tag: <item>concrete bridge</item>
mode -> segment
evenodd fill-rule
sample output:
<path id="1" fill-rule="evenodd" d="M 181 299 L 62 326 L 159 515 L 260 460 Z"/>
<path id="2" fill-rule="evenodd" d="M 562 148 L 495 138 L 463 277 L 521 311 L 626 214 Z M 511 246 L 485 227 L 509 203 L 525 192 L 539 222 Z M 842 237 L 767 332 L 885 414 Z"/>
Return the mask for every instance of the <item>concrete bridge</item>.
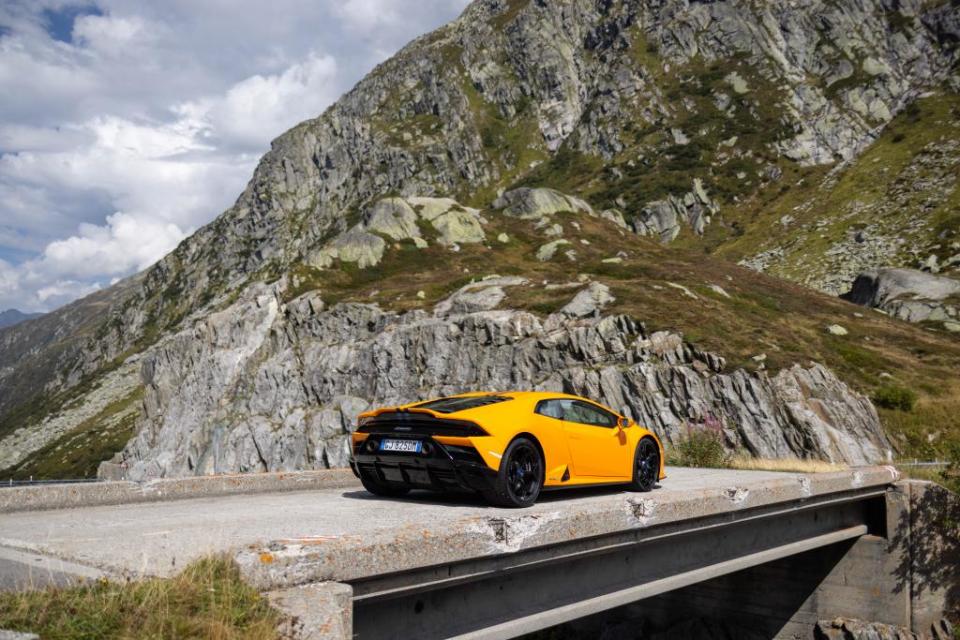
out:
<path id="1" fill-rule="evenodd" d="M 690 610 L 738 621 L 769 638 L 811 637 L 817 620 L 843 616 L 925 630 L 942 617 L 948 599 L 957 597 L 946 549 L 928 518 L 950 495 L 929 483 L 900 482 L 892 467 L 870 467 L 824 475 L 671 468 L 660 489 L 641 495 L 614 488 L 547 494 L 532 509 L 495 509 L 469 497 L 443 498 L 421 493 L 399 501 L 371 497 L 344 470 L 158 481 L 144 485 L 123 482 L 0 489 L 0 584 L 10 589 L 101 576 L 173 575 L 194 559 L 210 553 L 232 553 L 246 577 L 290 616 L 290 630 L 303 638 L 511 638 L 627 605 L 666 623 Z"/>

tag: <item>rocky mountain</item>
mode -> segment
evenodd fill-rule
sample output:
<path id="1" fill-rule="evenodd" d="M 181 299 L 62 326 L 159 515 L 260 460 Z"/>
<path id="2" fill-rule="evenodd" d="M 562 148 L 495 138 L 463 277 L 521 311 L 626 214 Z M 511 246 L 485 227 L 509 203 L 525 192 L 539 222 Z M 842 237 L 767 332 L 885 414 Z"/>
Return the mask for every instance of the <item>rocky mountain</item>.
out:
<path id="1" fill-rule="evenodd" d="M 39 317 L 44 314 L 38 313 L 25 313 L 15 309 L 10 309 L 0 312 L 0 329 L 4 329 L 28 320 Z"/>
<path id="2" fill-rule="evenodd" d="M 711 418 L 723 424 L 729 445 L 765 457 L 808 456 L 857 464 L 887 459 L 889 447 L 872 404 L 819 364 L 793 365 L 772 376 L 737 369 L 727 372 L 724 358 L 689 345 L 676 333 L 649 330 L 627 315 L 601 313 L 617 300 L 608 286 L 587 278 L 565 283 L 534 283 L 526 277 L 489 275 L 462 287 L 432 308 L 388 313 L 379 304 L 347 302 L 327 308 L 323 292 L 312 291 L 285 302 L 291 283 L 280 281 L 248 288 L 236 302 L 162 341 L 144 363 L 145 415 L 137 436 L 103 473 L 114 476 L 118 463 L 133 480 L 179 474 L 262 471 L 346 465 L 349 453 L 347 435 L 355 423 L 357 414 L 376 404 L 397 404 L 413 397 L 434 397 L 467 389 L 535 388 L 579 393 L 623 409 L 673 442 Z M 366 228 L 399 235 L 414 253 L 426 232 L 395 199 L 378 203 Z M 566 241 L 551 257 L 542 249 L 561 243 L 552 232 L 557 218 L 529 205 L 519 209 L 541 223 L 543 239 L 536 259 L 566 261 L 575 250 L 580 261 L 596 236 L 581 229 L 578 242 Z M 352 229 L 330 243 L 342 260 L 370 266 L 380 261 L 383 239 L 367 230 Z M 567 302 L 544 317 L 523 310 L 499 309 L 510 295 L 530 296 L 529 288 L 547 287 Z M 476 224 L 461 226 L 460 241 L 484 236 L 485 226 L 463 210 L 458 213 Z M 421 215 L 438 202 L 423 198 Z M 386 211 L 407 212 L 410 218 L 388 217 Z M 435 241 L 441 245 L 448 236 L 442 233 Z"/>
<path id="3" fill-rule="evenodd" d="M 304 122 L 276 139 L 236 204 L 150 270 L 103 293 L 0 335 L 0 449 L 16 472 L 80 468 L 137 433 L 118 459 L 142 476 L 341 463 L 343 432 L 360 405 L 480 385 L 563 386 L 622 403 L 670 437 L 710 412 L 726 421 L 728 443 L 764 455 L 789 452 L 855 461 L 886 456 L 876 414 L 862 395 L 882 385 L 956 384 L 957 342 L 883 317 L 865 317 L 847 304 L 731 265 L 734 260 L 836 295 L 867 267 L 902 266 L 929 249 L 944 265 L 957 232 L 954 150 L 960 10 L 954 2 L 859 0 L 749 2 L 477 0 L 458 20 L 409 44 L 316 119 Z M 573 320 L 561 311 L 577 293 L 574 284 L 590 296 L 607 286 L 614 301 L 599 317 Z M 908 237 L 901 252 L 857 251 L 843 243 L 852 228 L 879 248 L 887 237 Z M 457 367 L 460 352 L 495 368 L 431 381 L 425 372 Z M 496 292 L 462 291 L 464 284 L 497 273 L 527 280 Z M 927 438 L 880 412 L 899 450 Z M 389 362 L 394 389 L 371 386 L 381 361 Z M 643 345 L 656 336 L 675 345 L 672 361 Z M 448 359 L 414 355 L 429 337 Z M 855 255 L 855 271 L 835 277 L 843 255 Z M 871 171 L 884 169 L 903 179 L 878 181 Z M 470 300 L 490 297 L 498 303 L 477 311 Z M 930 406 L 941 407 L 942 390 L 927 390 Z M 513 362 L 516 378 L 494 367 Z M 824 331 L 840 322 L 845 335 Z"/>

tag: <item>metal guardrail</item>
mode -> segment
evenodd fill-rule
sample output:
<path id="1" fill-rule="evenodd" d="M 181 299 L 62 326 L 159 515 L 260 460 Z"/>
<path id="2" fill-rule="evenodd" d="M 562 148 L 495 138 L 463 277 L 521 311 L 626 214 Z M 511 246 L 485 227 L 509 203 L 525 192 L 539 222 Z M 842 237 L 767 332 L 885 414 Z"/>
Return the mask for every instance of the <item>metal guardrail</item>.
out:
<path id="1" fill-rule="evenodd" d="M 59 479 L 47 480 L 41 479 L 17 480 L 9 479 L 0 481 L 0 488 L 8 487 L 7 488 L 27 486 L 40 485 L 72 484 L 95 483 L 102 481 L 96 478 L 66 479 Z"/>
<path id="2" fill-rule="evenodd" d="M 911 462 L 904 461 L 902 462 L 895 462 L 893 466 L 916 467 L 946 467 L 950 465 L 950 461 L 921 461 L 915 460 Z"/>

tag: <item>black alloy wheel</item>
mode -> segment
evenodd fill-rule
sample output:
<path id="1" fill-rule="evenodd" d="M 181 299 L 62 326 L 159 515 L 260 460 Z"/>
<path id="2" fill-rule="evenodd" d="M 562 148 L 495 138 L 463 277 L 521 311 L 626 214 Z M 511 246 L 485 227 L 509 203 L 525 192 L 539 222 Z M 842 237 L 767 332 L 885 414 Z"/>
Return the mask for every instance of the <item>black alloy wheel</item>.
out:
<path id="1" fill-rule="evenodd" d="M 535 503 L 543 487 L 544 471 L 544 463 L 538 447 L 531 439 L 521 437 L 514 440 L 508 447 L 504 454 L 493 489 L 485 493 L 485 497 L 495 505 L 515 508 L 531 506 Z"/>
<path id="2" fill-rule="evenodd" d="M 636 490 L 643 492 L 651 491 L 659 480 L 660 462 L 659 448 L 654 440 L 649 437 L 645 437 L 638 443 L 635 455 L 632 487 Z"/>

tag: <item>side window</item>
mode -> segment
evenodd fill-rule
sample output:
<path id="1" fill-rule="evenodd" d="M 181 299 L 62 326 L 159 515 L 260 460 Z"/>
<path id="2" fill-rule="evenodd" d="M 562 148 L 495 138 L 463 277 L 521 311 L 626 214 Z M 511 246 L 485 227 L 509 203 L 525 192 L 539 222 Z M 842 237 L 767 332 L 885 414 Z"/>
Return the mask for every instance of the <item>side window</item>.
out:
<path id="1" fill-rule="evenodd" d="M 612 428 L 617 424 L 617 416 L 600 408 L 588 403 L 579 401 L 571 401 L 569 407 L 565 410 L 563 419 L 567 421 L 601 427 Z"/>
<path id="2" fill-rule="evenodd" d="M 563 399 L 541 400 L 535 408 L 535 413 L 548 417 L 560 420 L 564 419 L 565 405 L 569 405 L 572 401 Z"/>

